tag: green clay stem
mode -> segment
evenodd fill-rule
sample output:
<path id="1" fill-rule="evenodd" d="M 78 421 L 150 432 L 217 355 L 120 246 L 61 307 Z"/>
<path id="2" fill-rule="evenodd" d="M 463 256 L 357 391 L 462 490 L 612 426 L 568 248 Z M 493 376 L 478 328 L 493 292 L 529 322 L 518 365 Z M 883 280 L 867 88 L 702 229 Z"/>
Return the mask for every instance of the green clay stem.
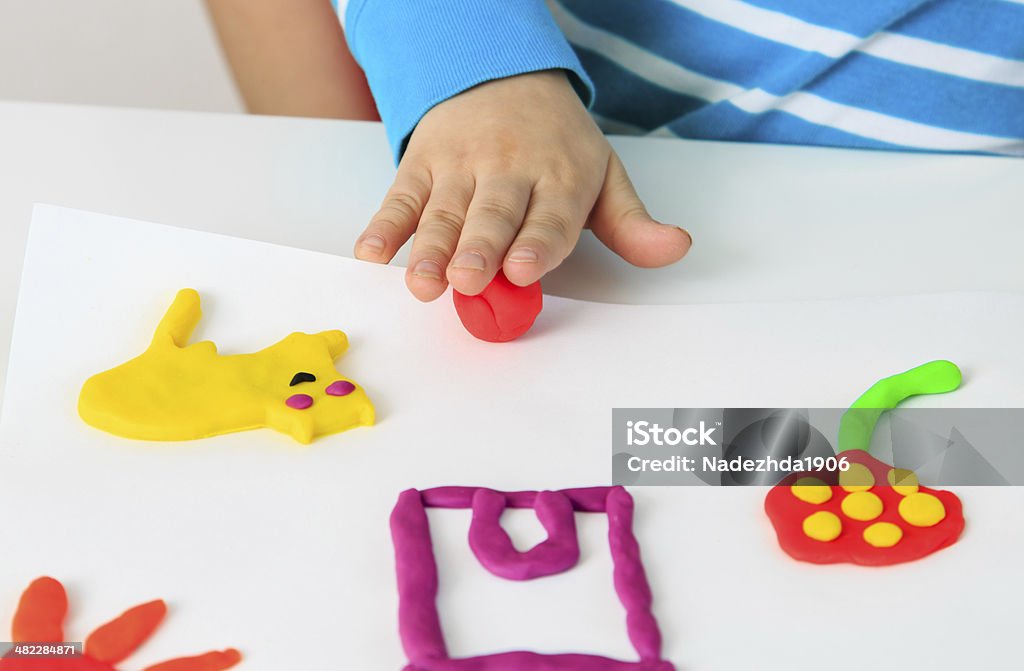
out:
<path id="1" fill-rule="evenodd" d="M 854 449 L 868 451 L 876 424 L 884 412 L 895 408 L 906 399 L 917 395 L 946 393 L 957 389 L 961 382 L 961 371 L 954 363 L 944 360 L 937 360 L 916 367 L 904 372 L 882 379 L 872 386 L 854 402 L 841 419 L 838 438 L 839 452 Z"/>

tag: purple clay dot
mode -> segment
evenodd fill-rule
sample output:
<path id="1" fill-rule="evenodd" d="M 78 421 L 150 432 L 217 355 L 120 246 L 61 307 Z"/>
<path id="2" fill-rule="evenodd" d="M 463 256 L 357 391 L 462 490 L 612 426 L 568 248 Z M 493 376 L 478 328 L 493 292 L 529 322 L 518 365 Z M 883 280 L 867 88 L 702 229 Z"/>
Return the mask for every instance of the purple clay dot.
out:
<path id="1" fill-rule="evenodd" d="M 291 408 L 301 410 L 307 409 L 313 405 L 313 398 L 306 394 L 296 394 L 289 397 L 286 401 L 286 405 Z"/>
<path id="2" fill-rule="evenodd" d="M 349 381 L 339 380 L 330 384 L 326 389 L 326 394 L 333 396 L 345 396 L 351 393 L 355 390 L 355 385 Z"/>

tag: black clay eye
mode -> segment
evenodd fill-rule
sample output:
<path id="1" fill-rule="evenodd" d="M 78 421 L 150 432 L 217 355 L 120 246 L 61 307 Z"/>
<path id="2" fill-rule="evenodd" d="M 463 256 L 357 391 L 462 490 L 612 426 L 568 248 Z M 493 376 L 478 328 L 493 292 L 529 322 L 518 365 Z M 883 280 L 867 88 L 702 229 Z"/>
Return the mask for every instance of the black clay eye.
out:
<path id="1" fill-rule="evenodd" d="M 316 378 L 313 374 L 306 372 L 297 372 L 293 377 L 290 382 L 289 386 L 295 386 L 301 383 L 310 382 L 315 382 Z"/>

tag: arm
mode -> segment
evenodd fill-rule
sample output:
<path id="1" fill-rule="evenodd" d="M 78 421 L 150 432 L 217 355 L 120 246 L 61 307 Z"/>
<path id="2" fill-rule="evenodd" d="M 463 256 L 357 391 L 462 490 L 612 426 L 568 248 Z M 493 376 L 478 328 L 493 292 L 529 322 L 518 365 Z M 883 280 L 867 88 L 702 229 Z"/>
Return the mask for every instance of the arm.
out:
<path id="1" fill-rule="evenodd" d="M 350 0 L 344 9 L 345 25 L 353 54 L 365 70 L 397 161 L 401 157 L 409 137 L 421 118 L 437 104 L 482 83 L 521 74 L 549 70 L 562 70 L 586 106 L 593 99 L 593 87 L 577 57 L 558 27 L 543 0 Z"/>
<path id="2" fill-rule="evenodd" d="M 206 0 L 207 7 L 248 110 L 260 114 L 377 120 L 377 112 L 363 73 L 349 52 L 341 26 L 329 0 Z"/>

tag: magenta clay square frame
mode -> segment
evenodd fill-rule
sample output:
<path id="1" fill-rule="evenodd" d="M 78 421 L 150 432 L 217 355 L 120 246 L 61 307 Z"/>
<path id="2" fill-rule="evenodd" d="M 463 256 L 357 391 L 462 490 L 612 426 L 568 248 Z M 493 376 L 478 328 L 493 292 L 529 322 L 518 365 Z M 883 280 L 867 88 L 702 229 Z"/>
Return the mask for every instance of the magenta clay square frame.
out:
<path id="1" fill-rule="evenodd" d="M 441 487 L 421 491 L 413 489 L 402 492 L 389 521 L 395 549 L 399 602 L 399 626 L 401 642 L 410 662 L 403 671 L 674 671 L 673 665 L 661 657 L 661 634 L 651 610 L 652 596 L 641 561 L 639 546 L 632 529 L 634 503 L 631 496 L 623 487 L 599 487 L 539 492 L 499 492 L 484 488 L 462 487 Z M 449 658 L 436 606 L 438 576 L 426 508 L 472 509 L 469 543 L 474 555 L 488 571 L 499 577 L 511 580 L 529 580 L 566 571 L 576 566 L 580 554 L 575 522 L 575 512 L 604 513 L 608 517 L 614 588 L 626 612 L 627 633 L 640 661 L 622 661 L 594 655 L 580 654 L 549 655 L 520 651 L 457 659 Z M 549 537 L 526 552 L 517 551 L 499 521 L 505 508 L 534 509 Z"/>

